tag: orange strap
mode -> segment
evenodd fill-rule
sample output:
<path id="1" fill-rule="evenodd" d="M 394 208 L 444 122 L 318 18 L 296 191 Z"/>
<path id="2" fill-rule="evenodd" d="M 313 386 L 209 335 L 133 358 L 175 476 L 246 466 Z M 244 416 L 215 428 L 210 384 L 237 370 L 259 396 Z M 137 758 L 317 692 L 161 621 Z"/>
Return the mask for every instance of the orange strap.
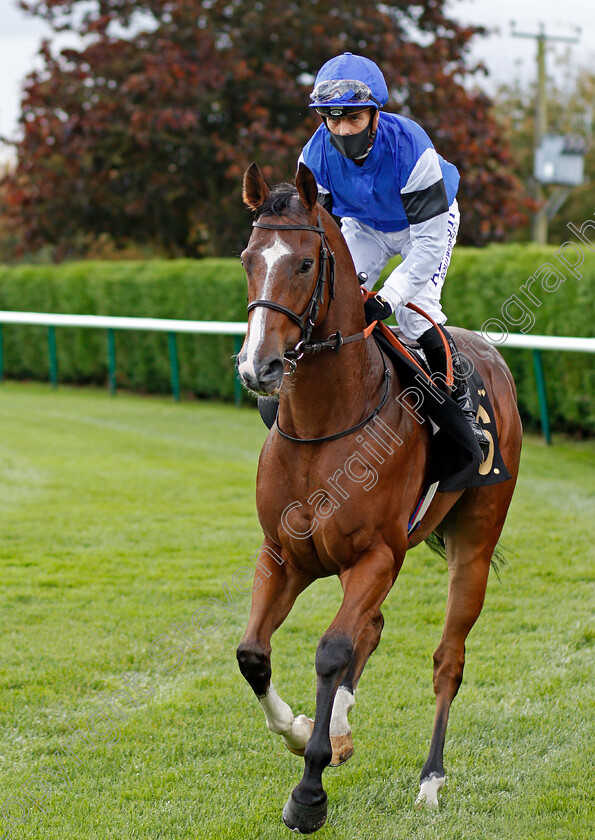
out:
<path id="1" fill-rule="evenodd" d="M 412 362 L 429 381 L 435 384 L 432 379 L 421 366 L 405 346 L 383 322 L 375 321 L 369 326 L 365 332 L 369 330 L 368 336 L 376 325 L 377 325 L 385 337 L 395 349 Z M 454 380 L 451 348 L 441 328 L 426 312 L 416 305 L 409 302 L 406 306 L 419 314 L 430 322 L 433 326 L 437 328 L 443 342 L 446 356 L 446 384 L 452 390 L 454 386 Z M 376 295 L 375 291 L 370 292 L 362 287 L 362 292 L 365 301 Z"/>
<path id="2" fill-rule="evenodd" d="M 445 351 L 446 359 L 446 385 L 452 390 L 454 387 L 454 379 L 451 347 L 441 328 L 426 312 L 416 305 L 410 302 L 406 306 L 419 314 L 430 322 L 438 331 L 442 340 Z"/>

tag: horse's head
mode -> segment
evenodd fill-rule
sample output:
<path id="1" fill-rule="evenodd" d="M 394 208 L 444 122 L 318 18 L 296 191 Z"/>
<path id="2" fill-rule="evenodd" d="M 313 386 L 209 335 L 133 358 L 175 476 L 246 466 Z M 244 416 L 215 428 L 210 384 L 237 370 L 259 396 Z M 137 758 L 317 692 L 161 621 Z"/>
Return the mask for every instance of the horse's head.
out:
<path id="1" fill-rule="evenodd" d="M 321 217 L 332 223 L 325 211 L 317 206 L 317 184 L 311 171 L 303 164 L 299 166 L 295 187 L 285 183 L 270 191 L 257 165 L 253 163 L 244 175 L 243 201 L 257 213 L 253 232 L 241 258 L 248 281 L 248 331 L 238 359 L 238 369 L 244 383 L 250 389 L 260 394 L 277 394 L 282 384 L 286 361 L 299 354 L 300 343 L 308 340 L 314 327 L 324 320 L 334 291 L 334 256 L 328 247 Z"/>

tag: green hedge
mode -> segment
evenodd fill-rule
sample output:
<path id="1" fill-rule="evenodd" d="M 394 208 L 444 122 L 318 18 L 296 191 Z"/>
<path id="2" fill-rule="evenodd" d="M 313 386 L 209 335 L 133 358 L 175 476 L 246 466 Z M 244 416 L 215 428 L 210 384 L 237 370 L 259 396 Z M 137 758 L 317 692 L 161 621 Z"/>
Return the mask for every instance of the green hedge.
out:
<path id="1" fill-rule="evenodd" d="M 584 262 L 577 272 L 583 276 L 578 278 L 566 267 L 562 273 L 562 266 L 555 256 L 559 246 L 512 245 L 508 246 L 492 246 L 485 249 L 461 249 L 453 260 L 444 291 L 444 307 L 451 323 L 477 330 L 481 329 L 488 319 L 496 318 L 503 322 L 510 332 L 540 335 L 594 337 L 595 253 L 583 253 Z M 548 351 L 542 351 L 551 424 L 559 430 L 595 433 L 595 354 Z M 526 426 L 538 425 L 539 409 L 532 350 L 506 349 L 505 342 L 500 349 L 513 374 L 516 383 L 520 411 Z M 581 257 L 581 250 L 564 254 L 571 264 Z M 537 278 L 530 284 L 530 290 L 540 305 L 521 290 L 533 277 Z M 548 292 L 541 281 L 553 288 L 559 288 Z M 513 294 L 521 304 L 510 301 Z M 561 272 L 557 279 L 553 271 Z M 508 300 L 508 310 L 503 312 Z"/>
<path id="2" fill-rule="evenodd" d="M 211 320 L 245 321 L 246 290 L 243 272 L 238 260 L 153 260 L 142 262 L 85 262 L 55 266 L 0 267 L 0 308 L 11 310 Z M 538 280 L 530 287 L 540 306 L 523 295 L 520 288 L 547 263 L 560 267 L 554 256 L 557 248 L 528 245 L 508 245 L 483 249 L 455 248 L 444 293 L 444 304 L 450 323 L 480 330 L 488 317 L 505 321 L 501 307 L 515 295 L 526 304 L 525 323 L 536 317 L 529 334 L 592 336 L 594 319 L 595 254 L 586 255 L 578 279 L 568 270 L 557 291 L 547 292 Z M 559 429 L 595 432 L 595 358 L 591 354 L 543 352 L 552 424 Z M 200 397 L 232 398 L 234 389 L 233 337 L 178 335 L 181 391 Z M 138 391 L 167 393 L 170 388 L 170 370 L 166 334 L 116 331 L 118 385 Z M 106 384 L 107 377 L 106 337 L 104 331 L 57 328 L 59 378 L 61 382 Z M 4 364 L 6 376 L 22 379 L 48 379 L 47 329 L 4 324 Z M 539 414 L 531 351 L 507 349 L 502 350 L 517 382 L 519 404 L 526 423 L 537 425 Z M 519 306 L 509 303 L 507 318 L 521 322 L 508 325 L 511 332 L 518 332 L 523 324 Z M 579 253 L 569 254 L 569 260 L 576 261 Z"/>
<path id="3" fill-rule="evenodd" d="M 84 262 L 53 266 L 0 267 L 0 309 L 27 311 L 209 320 L 245 320 L 246 291 L 243 272 L 238 260 L 152 260 L 144 262 Z M 183 392 L 201 397 L 229 398 L 234 392 L 233 336 L 211 336 L 179 334 L 177 338 L 181 388 Z M 154 394 L 168 392 L 171 387 L 167 335 L 163 333 L 117 331 L 115 332 L 118 386 Z M 107 344 L 105 330 L 56 328 L 59 381 L 64 383 L 105 384 L 107 380 Z M 4 324 L 4 363 L 6 376 L 22 379 L 48 379 L 47 328 Z"/>

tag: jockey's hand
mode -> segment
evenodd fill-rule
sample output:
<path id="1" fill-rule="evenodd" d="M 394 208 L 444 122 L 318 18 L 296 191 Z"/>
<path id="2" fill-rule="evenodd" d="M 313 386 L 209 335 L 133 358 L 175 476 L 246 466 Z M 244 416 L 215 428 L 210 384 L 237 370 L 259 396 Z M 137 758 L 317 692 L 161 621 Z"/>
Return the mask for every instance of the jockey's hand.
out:
<path id="1" fill-rule="evenodd" d="M 392 308 L 388 302 L 378 294 L 365 301 L 364 308 L 366 323 L 369 324 L 377 320 L 383 320 L 389 317 L 392 313 Z"/>

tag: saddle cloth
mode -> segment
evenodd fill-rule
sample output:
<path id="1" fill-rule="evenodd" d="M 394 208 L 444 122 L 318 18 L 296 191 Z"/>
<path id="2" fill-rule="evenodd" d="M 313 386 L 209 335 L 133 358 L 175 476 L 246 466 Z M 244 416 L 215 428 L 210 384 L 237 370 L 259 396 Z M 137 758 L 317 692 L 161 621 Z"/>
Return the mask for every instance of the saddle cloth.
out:
<path id="1" fill-rule="evenodd" d="M 376 328 L 373 335 L 383 352 L 390 358 L 406 388 L 410 390 L 411 398 L 416 405 L 415 413 L 432 422 L 433 431 L 431 460 L 427 481 L 428 486 L 438 481 L 438 492 L 444 492 L 491 485 L 502 482 L 511 478 L 502 458 L 499 445 L 493 409 L 480 374 L 475 369 L 468 380 L 475 414 L 491 442 L 490 451 L 482 463 L 478 454 L 479 448 L 468 421 L 457 404 L 440 389 L 425 379 L 415 364 L 400 353 Z M 429 371 L 423 352 L 407 342 L 407 348 L 424 368 Z M 392 331 L 401 339 L 397 331 Z"/>

